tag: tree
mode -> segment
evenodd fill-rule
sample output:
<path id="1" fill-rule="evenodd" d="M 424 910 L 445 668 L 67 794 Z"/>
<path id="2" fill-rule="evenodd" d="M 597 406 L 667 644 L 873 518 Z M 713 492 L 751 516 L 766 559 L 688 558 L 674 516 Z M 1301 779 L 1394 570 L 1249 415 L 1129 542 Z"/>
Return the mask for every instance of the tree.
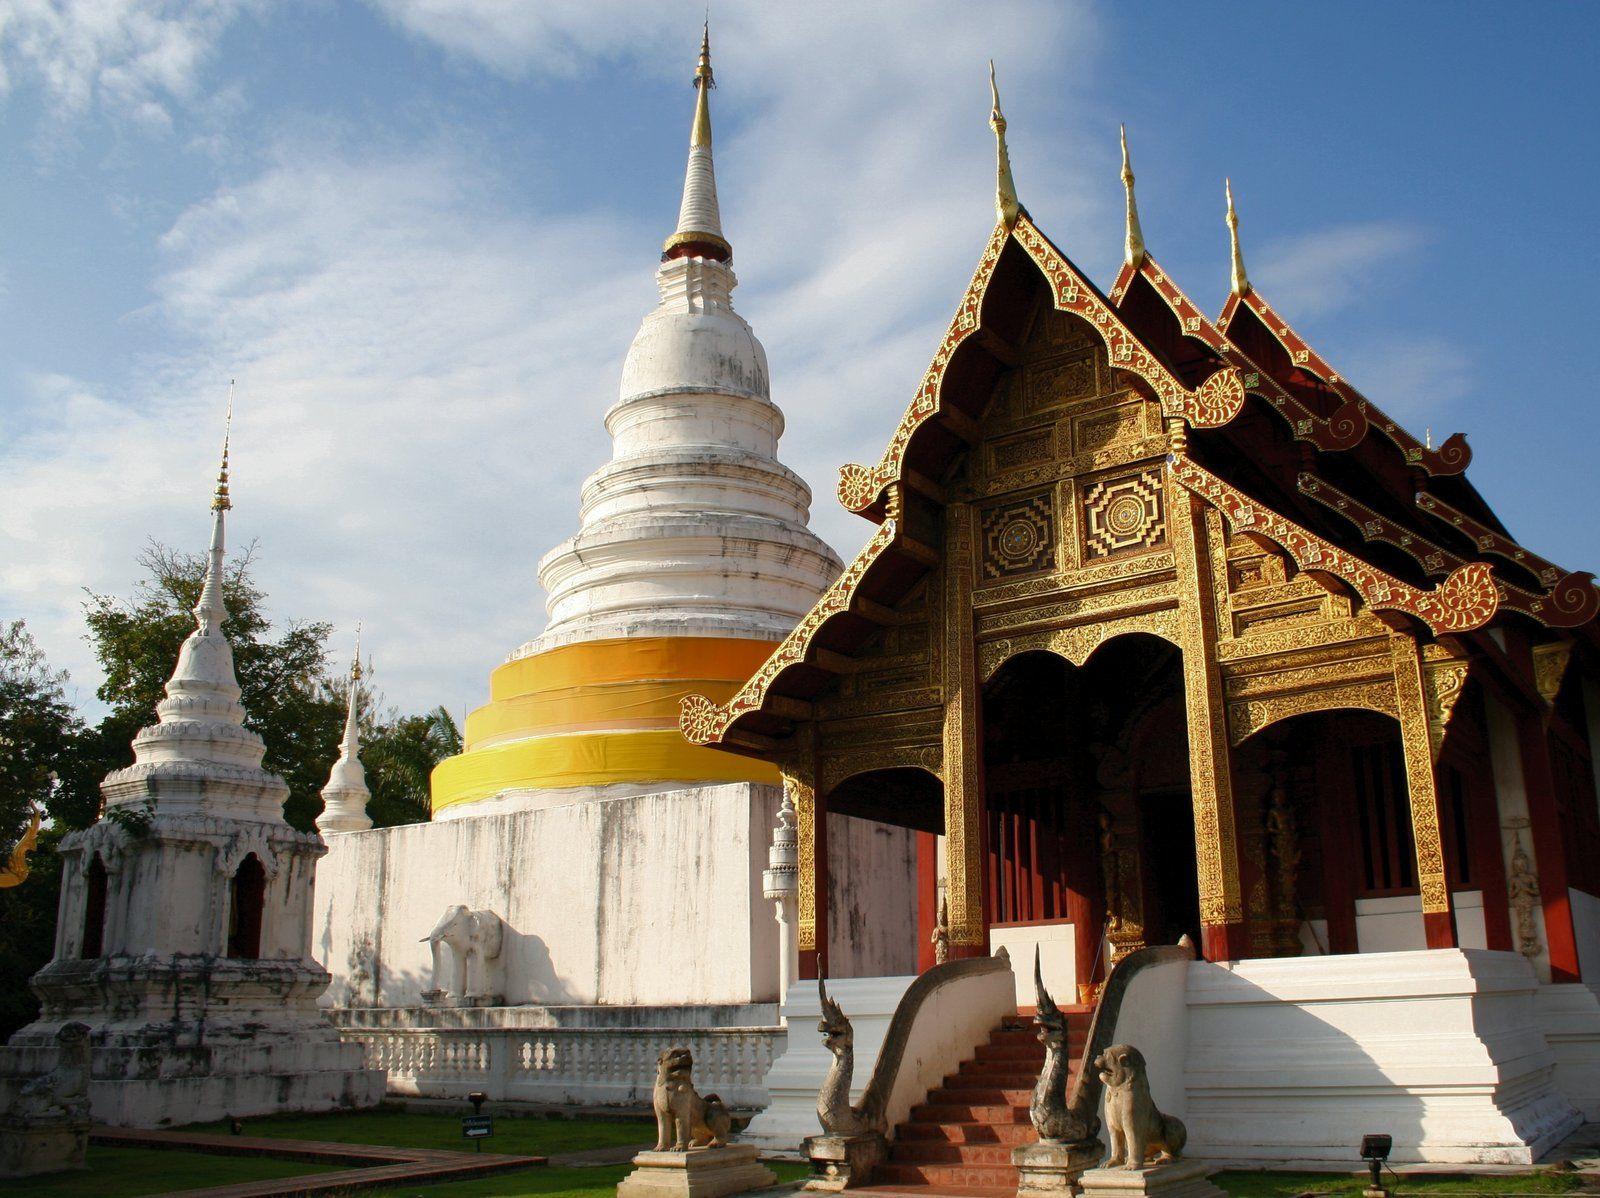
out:
<path id="1" fill-rule="evenodd" d="M 378 827 L 425 821 L 430 817 L 430 774 L 442 759 L 462 752 L 462 737 L 447 709 L 439 707 L 424 715 L 397 716 L 393 713 L 364 734 L 361 755 L 372 796 L 367 811 Z"/>
<path id="2" fill-rule="evenodd" d="M 84 761 L 85 727 L 66 699 L 64 689 L 65 673 L 52 670 L 23 622 L 0 623 L 0 860 L 8 853 L 36 808 L 55 821 L 79 828 L 95 818 L 94 787 Z"/>

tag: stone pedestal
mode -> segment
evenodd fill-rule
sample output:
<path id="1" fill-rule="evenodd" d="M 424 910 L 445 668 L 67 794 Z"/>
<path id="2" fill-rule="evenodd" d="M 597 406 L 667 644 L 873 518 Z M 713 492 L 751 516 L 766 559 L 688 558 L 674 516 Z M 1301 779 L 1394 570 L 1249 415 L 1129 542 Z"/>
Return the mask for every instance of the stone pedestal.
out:
<path id="1" fill-rule="evenodd" d="M 812 1165 L 812 1174 L 803 1188 L 812 1191 L 835 1192 L 852 1187 L 859 1187 L 870 1181 L 874 1171 L 887 1157 L 888 1146 L 885 1137 L 879 1134 L 844 1136 L 826 1134 L 805 1138 L 802 1149 Z"/>
<path id="2" fill-rule="evenodd" d="M 1225 1198 L 1224 1192 L 1206 1179 L 1213 1170 L 1203 1162 L 1180 1160 L 1139 1169 L 1099 1168 L 1089 1170 L 1082 1175 L 1080 1182 L 1082 1198 Z"/>
<path id="3" fill-rule="evenodd" d="M 1018 1198 L 1063 1198 L 1080 1192 L 1079 1178 L 1094 1167 L 1105 1156 L 1104 1146 L 1097 1138 L 1069 1143 L 1044 1141 L 1012 1149 L 1012 1163 L 1019 1171 Z"/>
<path id="4" fill-rule="evenodd" d="M 0 1121 L 0 1178 L 14 1178 L 84 1169 L 90 1124 L 88 1120 L 22 1119 L 6 1118 Z"/>
<path id="5" fill-rule="evenodd" d="M 618 1198 L 715 1198 L 768 1188 L 777 1184 L 777 1175 L 758 1162 L 759 1150 L 752 1145 L 728 1145 L 721 1147 L 693 1148 L 683 1152 L 645 1151 L 634 1156 L 635 1169 L 618 1186 Z"/>

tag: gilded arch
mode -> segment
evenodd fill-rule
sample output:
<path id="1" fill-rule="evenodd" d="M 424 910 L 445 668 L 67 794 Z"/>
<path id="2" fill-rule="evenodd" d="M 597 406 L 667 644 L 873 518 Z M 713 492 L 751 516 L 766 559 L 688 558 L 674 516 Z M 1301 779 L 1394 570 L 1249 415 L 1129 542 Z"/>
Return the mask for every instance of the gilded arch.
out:
<path id="1" fill-rule="evenodd" d="M 1237 747 L 1259 732 L 1279 722 L 1304 714 L 1342 710 L 1365 710 L 1400 720 L 1400 712 L 1392 679 L 1383 679 L 1286 694 L 1247 698 L 1230 702 L 1227 710 L 1231 744 Z"/>
<path id="2" fill-rule="evenodd" d="M 1181 650 L 1177 609 L 1143 612 L 1070 628 L 1045 630 L 986 642 L 978 647 L 978 672 L 980 681 L 988 683 L 1004 663 L 1026 652 L 1043 651 L 1051 653 L 1081 668 L 1103 644 L 1126 635 L 1148 634 L 1168 642 Z"/>

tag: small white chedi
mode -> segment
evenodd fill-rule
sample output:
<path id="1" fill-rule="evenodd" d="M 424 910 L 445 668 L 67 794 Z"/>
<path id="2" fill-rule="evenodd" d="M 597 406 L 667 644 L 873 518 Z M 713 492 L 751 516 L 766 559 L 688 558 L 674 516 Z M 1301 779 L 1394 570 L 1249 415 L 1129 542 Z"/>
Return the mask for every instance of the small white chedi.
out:
<path id="1" fill-rule="evenodd" d="M 99 822 L 62 840 L 63 873 L 54 958 L 31 980 L 43 1011 L 9 1041 L 21 1049 L 52 1044 L 60 1027 L 75 1020 L 90 1027 L 93 1047 L 90 1098 L 95 1121 L 145 1127 L 289 1110 L 322 1110 L 373 1105 L 382 1097 L 383 1073 L 364 1068 L 361 1046 L 344 1043 L 315 1005 L 330 977 L 310 956 L 310 911 L 314 863 L 326 851 L 320 836 L 292 828 L 282 817 L 288 786 L 261 766 L 265 744 L 245 723 L 230 645 L 223 633 L 224 521 L 229 508 L 226 441 L 213 508 L 212 537 L 195 630 L 185 641 L 153 724 L 134 737 L 134 763 L 103 780 L 104 810 Z"/>
<path id="2" fill-rule="evenodd" d="M 322 833 L 364 831 L 372 828 L 372 821 L 365 808 L 371 796 L 365 780 L 365 771 L 359 756 L 359 715 L 361 670 L 360 659 L 360 633 L 358 627 L 355 651 L 348 682 L 346 721 L 339 754 L 331 770 L 328 782 L 320 792 L 325 805 L 315 822 Z"/>

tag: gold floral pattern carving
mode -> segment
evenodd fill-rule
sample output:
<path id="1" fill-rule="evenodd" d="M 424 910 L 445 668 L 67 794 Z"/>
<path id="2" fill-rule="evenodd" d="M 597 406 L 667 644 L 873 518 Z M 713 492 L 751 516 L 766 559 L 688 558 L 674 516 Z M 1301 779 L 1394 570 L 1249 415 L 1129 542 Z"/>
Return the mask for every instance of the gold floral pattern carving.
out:
<path id="1" fill-rule="evenodd" d="M 1572 654 L 1572 643 L 1559 641 L 1535 646 L 1533 651 L 1534 677 L 1537 690 L 1547 703 L 1553 705 L 1562 686 Z"/>
<path id="2" fill-rule="evenodd" d="M 1119 636 L 1137 633 L 1149 634 L 1179 645 L 1178 618 L 1176 609 L 1170 609 L 1149 611 L 1063 629 L 1042 630 L 980 644 L 978 648 L 978 674 L 982 681 L 989 681 L 1004 662 L 1024 652 L 1035 651 L 1051 652 L 1081 667 L 1101 645 Z"/>
<path id="3" fill-rule="evenodd" d="M 819 763 L 819 784 L 825 794 L 830 794 L 842 783 L 853 777 L 878 770 L 908 768 L 920 769 L 937 778 L 942 778 L 942 752 L 938 745 L 914 744 L 897 744 L 858 749 L 847 753 L 823 755 Z"/>
<path id="4" fill-rule="evenodd" d="M 1138 339 L 1072 264 L 1048 242 L 1025 215 L 1012 230 L 1020 246 L 1030 255 L 1051 285 L 1056 308 L 1083 317 L 1104 341 L 1111 366 L 1137 376 L 1152 388 L 1165 416 L 1180 416 L 1196 427 L 1219 427 L 1236 417 L 1244 404 L 1245 390 L 1241 374 L 1235 367 L 1225 367 L 1205 380 L 1196 392 L 1188 390 Z"/>
<path id="5" fill-rule="evenodd" d="M 1469 674 L 1469 663 L 1464 660 L 1428 662 L 1424 667 L 1424 688 L 1427 711 L 1431 758 L 1436 765 L 1440 755 L 1448 726 Z"/>
<path id="6" fill-rule="evenodd" d="M 816 891 L 817 863 L 815 856 L 816 838 L 816 822 L 814 776 L 810 761 L 786 763 L 781 773 L 787 802 L 795 809 L 797 834 L 797 940 L 800 951 L 813 951 L 817 950 L 816 920 L 818 896 Z"/>
<path id="7" fill-rule="evenodd" d="M 1330 686 L 1285 694 L 1276 694 L 1242 699 L 1229 703 L 1227 713 L 1231 744 L 1237 746 L 1262 729 L 1283 720 L 1308 713 L 1348 709 L 1367 710 L 1398 717 L 1392 678 L 1380 680 Z"/>
<path id="8" fill-rule="evenodd" d="M 1395 636 L 1391 642 L 1394 671 L 1394 686 L 1408 786 L 1422 910 L 1425 914 L 1447 913 L 1450 909 L 1450 897 L 1446 880 L 1435 777 L 1421 655 L 1417 643 L 1408 636 Z"/>
<path id="9" fill-rule="evenodd" d="M 1490 622 L 1499 607 L 1499 593 L 1488 566 L 1477 561 L 1452 572 L 1441 585 L 1428 591 L 1417 588 L 1381 571 L 1251 499 L 1189 459 L 1175 454 L 1168 462 L 1175 481 L 1223 512 L 1233 530 L 1262 535 L 1283 547 L 1303 570 L 1314 570 L 1333 575 L 1350 585 L 1370 609 L 1399 611 L 1419 619 L 1436 634 L 1470 631 Z"/>
<path id="10" fill-rule="evenodd" d="M 982 946 L 985 942 L 982 842 L 982 764 L 978 728 L 980 695 L 976 672 L 971 599 L 974 550 L 974 515 L 970 504 L 958 503 L 945 508 L 944 630 L 942 655 L 944 704 L 943 738 L 947 894 L 951 943 Z"/>

